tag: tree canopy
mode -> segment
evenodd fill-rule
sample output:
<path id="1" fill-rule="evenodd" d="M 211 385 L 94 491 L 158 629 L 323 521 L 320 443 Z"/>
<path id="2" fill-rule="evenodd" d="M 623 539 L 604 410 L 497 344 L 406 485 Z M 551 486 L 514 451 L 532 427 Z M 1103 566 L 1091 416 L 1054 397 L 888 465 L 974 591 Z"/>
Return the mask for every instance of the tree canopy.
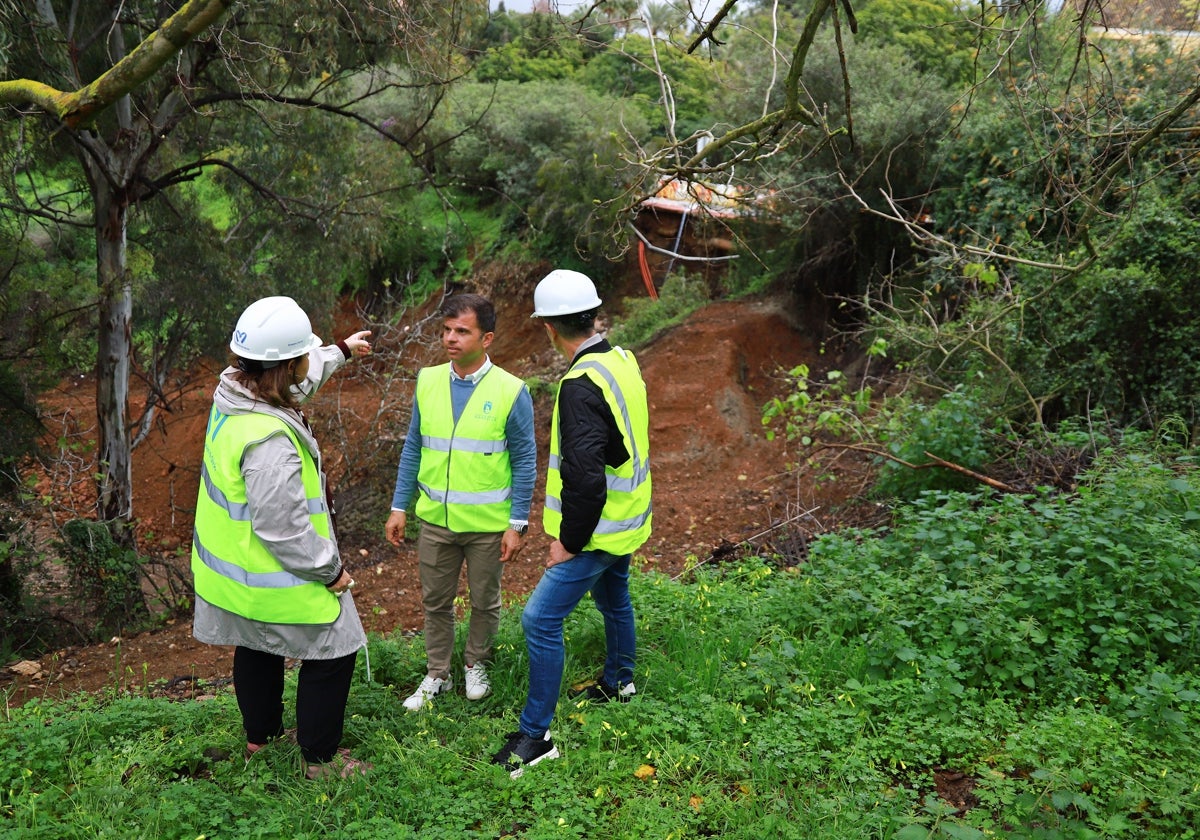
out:
<path id="1" fill-rule="evenodd" d="M 319 306 L 347 287 L 385 295 L 412 283 L 448 283 L 463 273 L 475 218 L 533 256 L 579 263 L 600 274 L 632 246 L 630 220 L 664 180 L 718 185 L 745 199 L 747 221 L 725 231 L 743 255 L 734 284 L 780 283 L 845 302 L 861 321 L 896 333 L 893 348 L 942 390 L 984 370 L 1038 422 L 1106 393 L 1127 410 L 1149 395 L 1166 410 L 1186 411 L 1195 401 L 1178 393 L 1188 365 L 1182 350 L 1157 367 L 1147 353 L 1133 354 L 1127 370 L 1092 350 L 1099 335 L 1135 335 L 1134 311 L 1150 329 L 1154 353 L 1189 338 L 1190 297 L 1172 279 L 1190 272 L 1189 249 L 1176 246 L 1194 226 L 1193 133 L 1200 88 L 1178 45 L 1159 39 L 1112 39 L 1096 27 L 1110 4 L 1089 4 L 1056 13 L 1054 4 L 804 0 L 782 3 L 729 2 L 707 9 L 605 2 L 560 13 L 488 12 L 482 2 L 367 3 L 355 11 L 299 0 L 262 6 L 191 0 L 169 13 L 158 4 L 136 2 L 114 7 L 47 1 L 0 5 L 7 41 L 0 42 L 0 104 L 7 112 L 4 223 L 17 239 L 5 254 L 20 289 L 42 275 L 72 290 L 58 298 L 64 323 L 94 318 L 100 413 L 100 519 L 128 520 L 128 449 L 168 396 L 165 373 L 189 353 L 215 345 L 244 288 L 288 291 Z M 136 419 L 127 411 L 129 379 L 141 377 L 150 396 Z M 50 266 L 34 243 L 44 240 L 74 257 Z M 1116 286 L 1129 289 L 1100 312 L 1094 307 Z M 1051 301 L 1033 329 L 1025 307 Z M 1098 387 L 1104 372 L 1116 369 L 1121 386 Z M 79 294 L 82 279 L 96 283 L 94 298 Z M 191 294 L 200 281 L 217 294 Z"/>

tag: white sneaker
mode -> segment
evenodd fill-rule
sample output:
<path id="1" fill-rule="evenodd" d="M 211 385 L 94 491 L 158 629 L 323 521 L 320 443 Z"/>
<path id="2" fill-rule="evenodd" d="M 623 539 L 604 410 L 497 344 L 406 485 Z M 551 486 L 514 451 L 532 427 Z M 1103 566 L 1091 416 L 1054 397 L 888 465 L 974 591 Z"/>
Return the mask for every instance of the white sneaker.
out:
<path id="1" fill-rule="evenodd" d="M 429 704 L 433 697 L 439 694 L 449 692 L 453 690 L 452 678 L 448 677 L 444 679 L 433 678 L 427 675 L 422 681 L 413 694 L 402 703 L 408 711 L 417 711 Z"/>
<path id="2" fill-rule="evenodd" d="M 484 698 L 491 690 L 490 684 L 484 664 L 478 663 L 474 666 L 469 666 L 464 669 L 465 690 L 466 698 L 473 701 Z"/>

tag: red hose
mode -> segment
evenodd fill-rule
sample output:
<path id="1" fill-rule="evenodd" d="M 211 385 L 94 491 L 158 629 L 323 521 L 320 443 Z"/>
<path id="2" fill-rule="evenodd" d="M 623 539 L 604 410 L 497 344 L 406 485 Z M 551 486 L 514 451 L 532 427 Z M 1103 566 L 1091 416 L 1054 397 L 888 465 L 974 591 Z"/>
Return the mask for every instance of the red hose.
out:
<path id="1" fill-rule="evenodd" d="M 652 300 L 658 300 L 658 294 L 647 261 L 645 243 L 639 240 L 638 245 L 638 258 L 643 280 L 649 295 Z"/>

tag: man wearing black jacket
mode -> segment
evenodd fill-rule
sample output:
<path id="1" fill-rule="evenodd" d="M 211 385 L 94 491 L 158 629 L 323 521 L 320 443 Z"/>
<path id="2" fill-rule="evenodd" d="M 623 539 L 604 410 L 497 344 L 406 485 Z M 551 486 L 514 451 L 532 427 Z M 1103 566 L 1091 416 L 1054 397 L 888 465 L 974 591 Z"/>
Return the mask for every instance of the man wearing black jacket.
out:
<path id="1" fill-rule="evenodd" d="M 562 683 L 564 663 L 563 621 L 588 592 L 605 621 L 606 657 L 600 681 L 583 693 L 592 700 L 627 700 L 634 694 L 635 626 L 628 585 L 631 555 L 649 539 L 652 517 L 646 389 L 634 354 L 609 344 L 593 327 L 601 301 L 590 278 L 576 271 L 554 270 L 535 289 L 535 317 L 540 318 L 554 348 L 572 362 L 563 377 L 553 413 L 543 523 L 546 534 L 553 538 L 543 575 L 521 615 L 530 663 L 529 691 L 518 728 L 492 760 L 518 777 L 524 768 L 560 756 L 548 734 Z"/>

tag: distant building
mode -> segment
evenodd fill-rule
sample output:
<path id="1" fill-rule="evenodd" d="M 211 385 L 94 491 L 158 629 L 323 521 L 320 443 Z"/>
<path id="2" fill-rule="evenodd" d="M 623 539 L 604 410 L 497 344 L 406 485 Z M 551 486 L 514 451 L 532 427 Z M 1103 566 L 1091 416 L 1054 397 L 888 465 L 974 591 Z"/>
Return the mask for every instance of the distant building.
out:
<path id="1" fill-rule="evenodd" d="M 654 194 L 641 202 L 633 227 L 637 240 L 637 253 L 640 271 L 652 297 L 672 270 L 683 269 L 700 272 L 711 283 L 725 268 L 729 260 L 736 258 L 736 238 L 730 226 L 738 218 L 752 216 L 757 199 L 739 187 L 675 179 L 663 179 L 657 186 Z"/>

